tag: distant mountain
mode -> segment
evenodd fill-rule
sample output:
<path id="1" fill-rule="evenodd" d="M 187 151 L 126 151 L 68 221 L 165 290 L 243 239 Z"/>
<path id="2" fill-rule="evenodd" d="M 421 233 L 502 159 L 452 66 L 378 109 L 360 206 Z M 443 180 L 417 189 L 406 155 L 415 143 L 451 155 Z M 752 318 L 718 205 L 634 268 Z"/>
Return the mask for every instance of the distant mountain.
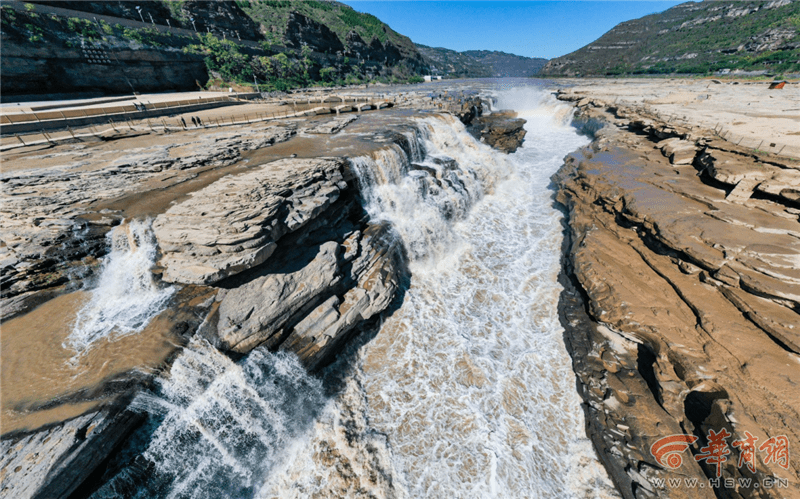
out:
<path id="1" fill-rule="evenodd" d="M 547 59 L 532 58 L 496 51 L 475 50 L 460 52 L 454 50 L 438 47 L 433 47 L 417 44 L 417 48 L 431 69 L 432 74 L 438 74 L 445 77 L 458 78 L 513 77 L 526 77 L 536 75 L 546 63 Z"/>
<path id="2" fill-rule="evenodd" d="M 705 73 L 729 69 L 734 70 L 780 72 L 800 72 L 800 0 L 744 1 L 722 0 L 684 3 L 660 13 L 621 23 L 592 43 L 576 51 L 548 62 L 540 74 L 556 76 L 686 73 Z"/>
<path id="3" fill-rule="evenodd" d="M 511 54 L 499 51 L 471 50 L 462 53 L 475 59 L 492 68 L 495 77 L 526 77 L 538 74 L 548 61 L 547 59 L 539 58 L 532 58 Z"/>

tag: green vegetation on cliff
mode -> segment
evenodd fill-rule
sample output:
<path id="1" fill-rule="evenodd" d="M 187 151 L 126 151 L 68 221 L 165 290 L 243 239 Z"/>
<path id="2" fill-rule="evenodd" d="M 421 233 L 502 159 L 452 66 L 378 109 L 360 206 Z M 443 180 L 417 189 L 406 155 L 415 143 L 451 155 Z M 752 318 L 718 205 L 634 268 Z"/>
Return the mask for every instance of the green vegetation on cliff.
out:
<path id="1" fill-rule="evenodd" d="M 787 73 L 800 71 L 800 0 L 742 1 L 722 0 L 682 4 L 662 12 L 620 24 L 592 43 L 574 52 L 552 60 L 542 70 L 542 75 L 586 75 L 661 74 L 681 73 L 688 74 L 705 74 L 729 70 Z"/>

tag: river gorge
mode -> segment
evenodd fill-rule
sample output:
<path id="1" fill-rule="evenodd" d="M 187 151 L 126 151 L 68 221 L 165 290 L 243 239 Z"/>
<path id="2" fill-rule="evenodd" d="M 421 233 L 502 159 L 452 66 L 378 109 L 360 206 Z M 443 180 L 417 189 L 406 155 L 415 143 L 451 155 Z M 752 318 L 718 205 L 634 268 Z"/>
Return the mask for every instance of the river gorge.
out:
<path id="1" fill-rule="evenodd" d="M 664 486 L 678 466 L 681 477 L 713 478 L 715 467 L 696 459 L 709 429 L 794 440 L 797 428 L 796 238 L 796 160 L 731 144 L 703 127 L 671 121 L 642 104 L 561 83 L 507 78 L 353 91 L 352 99 L 393 104 L 366 112 L 344 113 L 292 102 L 294 115 L 226 123 L 209 113 L 197 127 L 113 127 L 89 139 L 19 146 L 4 151 L 3 192 L 2 470 L 0 496 L 50 498 L 560 497 L 579 498 L 702 497 L 765 497 L 755 486 L 713 490 Z M 787 453 L 786 463 L 760 459 L 750 473 L 732 455 L 723 476 L 792 484 L 796 466 Z M 651 446 L 666 435 L 696 436 L 680 461 L 661 462 Z"/>

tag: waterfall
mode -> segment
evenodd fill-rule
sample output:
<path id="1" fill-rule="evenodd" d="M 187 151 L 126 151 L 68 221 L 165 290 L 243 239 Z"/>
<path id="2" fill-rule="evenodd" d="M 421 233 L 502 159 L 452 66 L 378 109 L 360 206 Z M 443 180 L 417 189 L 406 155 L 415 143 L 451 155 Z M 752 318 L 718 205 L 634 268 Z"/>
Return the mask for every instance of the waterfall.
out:
<path id="1" fill-rule="evenodd" d="M 72 331 L 64 344 L 79 354 L 87 350 L 96 341 L 102 338 L 141 332 L 150 320 L 163 310 L 176 289 L 172 287 L 162 287 L 155 280 L 152 271 L 157 255 L 157 244 L 151 229 L 151 221 L 134 221 L 115 227 L 107 236 L 110 252 L 103 258 L 97 283 L 90 292 L 90 299 L 78 312 Z"/>
<path id="2" fill-rule="evenodd" d="M 418 120 L 417 133 L 406 135 L 408 152 L 396 142 L 369 155 L 350 159 L 352 169 L 356 172 L 365 207 L 372 221 L 389 221 L 399 234 L 412 261 L 427 262 L 439 261 L 460 244 L 452 225 L 466 217 L 470 209 L 486 192 L 491 190 L 497 180 L 508 174 L 510 167 L 495 153 L 466 133 L 462 124 L 450 115 L 425 118 Z"/>
<path id="3" fill-rule="evenodd" d="M 252 497 L 269 474 L 289 457 L 291 444 L 313 423 L 325 404 L 321 381 L 308 375 L 294 354 L 267 352 L 258 348 L 237 363 L 233 361 L 202 340 L 193 340 L 174 362 L 168 378 L 161 380 L 155 393 L 138 395 L 131 408 L 148 413 L 156 428 L 145 428 L 141 437 L 149 442 L 136 462 L 125 467 L 92 496 L 97 499 L 123 497 L 148 498 L 152 497 L 193 498 Z"/>
<path id="4" fill-rule="evenodd" d="M 337 378 L 337 393 L 325 395 L 320 380 L 307 374 L 293 355 L 256 350 L 236 362 L 197 338 L 176 358 L 169 375 L 152 393 L 138 396 L 133 407 L 150 414 L 149 421 L 109 468 L 113 474 L 93 498 L 342 497 L 565 497 L 579 499 L 617 497 L 585 434 L 583 416 L 557 313 L 562 228 L 560 213 L 553 208 L 549 179 L 569 152 L 588 143 L 567 124 L 569 108 L 537 88 L 525 88 L 513 96 L 527 122 L 528 141 L 514 155 L 504 155 L 473 139 L 458 120 L 448 115 L 419 118 L 404 133 L 374 136 L 383 148 L 350 160 L 371 222 L 390 222 L 408 252 L 413 277 L 399 309 L 383 319 L 376 337 L 321 374 Z M 503 92 L 497 96 L 501 106 L 510 107 Z"/>

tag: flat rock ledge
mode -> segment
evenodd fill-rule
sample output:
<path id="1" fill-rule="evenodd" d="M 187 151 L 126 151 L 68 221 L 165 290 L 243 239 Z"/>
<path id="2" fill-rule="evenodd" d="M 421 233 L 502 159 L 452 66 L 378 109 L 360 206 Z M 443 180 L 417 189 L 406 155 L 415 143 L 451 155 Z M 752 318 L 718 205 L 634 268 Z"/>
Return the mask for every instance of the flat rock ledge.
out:
<path id="1" fill-rule="evenodd" d="M 162 255 L 159 263 L 164 268 L 163 279 L 168 282 L 191 284 L 211 284 L 263 263 L 274 251 L 280 238 L 286 234 L 298 230 L 332 205 L 348 187 L 343 174 L 345 160 L 317 158 L 313 159 L 285 159 L 266 164 L 254 171 L 222 179 L 193 194 L 190 199 L 172 207 L 155 219 L 153 227 Z"/>
<path id="2" fill-rule="evenodd" d="M 738 464 L 742 449 L 733 446 L 721 468 L 721 486 L 710 488 L 708 480 L 717 478 L 715 465 L 697 461 L 709 431 L 729 431 L 728 446 L 753 434 L 759 446 L 782 434 L 793 444 L 800 441 L 800 276 L 800 227 L 796 197 L 800 163 L 736 146 L 696 127 L 671 125 L 641 111 L 567 93 L 561 98 L 578 102 L 577 125 L 595 133 L 592 145 L 569 156 L 553 179 L 558 187 L 557 199 L 568 211 L 560 312 L 586 415 L 587 433 L 624 498 L 721 498 L 800 497 L 800 455 L 793 453 L 779 464 L 757 451 L 753 471 Z M 661 438 L 676 434 L 694 435 L 700 439 L 683 453 L 675 469 L 651 455 L 651 446 Z M 705 487 L 684 486 L 686 480 L 698 479 Z M 670 486 L 668 480 L 677 478 L 682 486 Z"/>

